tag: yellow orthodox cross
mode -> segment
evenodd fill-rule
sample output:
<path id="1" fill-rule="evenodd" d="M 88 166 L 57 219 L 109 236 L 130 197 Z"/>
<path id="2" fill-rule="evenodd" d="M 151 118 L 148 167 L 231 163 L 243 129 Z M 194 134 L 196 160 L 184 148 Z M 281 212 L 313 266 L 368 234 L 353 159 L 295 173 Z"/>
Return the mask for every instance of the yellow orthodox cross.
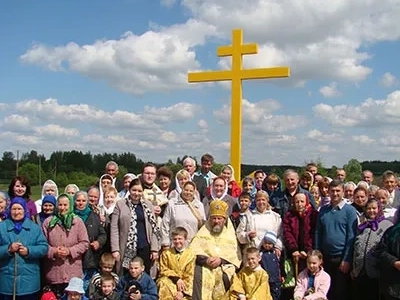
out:
<path id="1" fill-rule="evenodd" d="M 243 55 L 250 54 L 258 54 L 258 46 L 256 43 L 250 44 L 243 44 L 243 31 L 240 29 L 234 29 L 232 33 L 232 45 L 228 46 L 221 46 L 217 48 L 217 54 L 219 57 L 232 56 L 232 69 L 228 70 L 188 73 L 188 83 L 218 81 L 231 81 L 231 135 L 230 156 L 231 164 L 235 171 L 235 180 L 239 183 L 241 175 L 241 150 L 242 108 L 242 80 L 253 79 L 278 78 L 290 77 L 290 67 L 261 68 L 253 69 L 242 69 Z"/>

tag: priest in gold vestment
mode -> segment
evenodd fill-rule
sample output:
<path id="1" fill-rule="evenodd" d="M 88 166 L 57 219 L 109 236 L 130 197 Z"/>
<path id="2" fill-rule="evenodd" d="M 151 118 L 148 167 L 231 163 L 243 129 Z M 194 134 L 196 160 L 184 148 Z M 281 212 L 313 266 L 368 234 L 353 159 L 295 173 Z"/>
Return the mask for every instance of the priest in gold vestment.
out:
<path id="1" fill-rule="evenodd" d="M 196 256 L 196 263 L 193 286 L 193 291 L 192 300 L 220 300 L 226 295 L 229 290 L 232 277 L 235 273 L 236 269 L 240 267 L 241 260 L 240 255 L 240 251 L 233 226 L 227 215 L 228 209 L 228 205 L 225 201 L 219 200 L 213 200 L 210 205 L 210 212 L 208 221 L 205 224 L 198 232 L 193 239 L 190 246 Z"/>
<path id="2" fill-rule="evenodd" d="M 259 251 L 256 247 L 251 247 L 246 250 L 246 261 L 247 265 L 241 269 L 241 270 L 238 274 L 234 275 L 230 289 L 230 293 L 229 297 L 225 297 L 225 299 L 236 300 L 271 300 L 273 299 L 271 295 L 268 280 L 269 278 L 267 272 L 260 266 L 261 256 Z"/>

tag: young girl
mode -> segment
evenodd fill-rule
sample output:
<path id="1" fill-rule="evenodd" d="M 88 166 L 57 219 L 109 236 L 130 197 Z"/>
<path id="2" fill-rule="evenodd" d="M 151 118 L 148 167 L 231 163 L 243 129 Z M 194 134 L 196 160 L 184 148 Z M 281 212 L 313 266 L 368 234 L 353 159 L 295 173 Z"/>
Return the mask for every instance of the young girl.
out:
<path id="1" fill-rule="evenodd" d="M 326 205 L 330 204 L 330 198 L 328 192 L 330 180 L 326 177 L 325 177 L 320 181 L 319 180 L 318 185 L 320 197 L 320 208 Z"/>
<path id="2" fill-rule="evenodd" d="M 315 231 L 318 212 L 311 207 L 307 194 L 299 193 L 294 196 L 293 201 L 294 202 L 293 209 L 287 212 L 283 220 L 283 225 L 284 241 L 288 254 L 292 257 L 294 265 L 298 264 L 301 271 L 306 265 L 307 252 L 313 250 L 313 240 Z"/>
<path id="3" fill-rule="evenodd" d="M 294 300 L 298 300 L 327 299 L 327 294 L 329 290 L 331 280 L 329 274 L 324 271 L 322 267 L 323 257 L 321 252 L 317 250 L 311 250 L 307 255 L 307 268 L 305 269 L 299 274 L 294 293 Z"/>

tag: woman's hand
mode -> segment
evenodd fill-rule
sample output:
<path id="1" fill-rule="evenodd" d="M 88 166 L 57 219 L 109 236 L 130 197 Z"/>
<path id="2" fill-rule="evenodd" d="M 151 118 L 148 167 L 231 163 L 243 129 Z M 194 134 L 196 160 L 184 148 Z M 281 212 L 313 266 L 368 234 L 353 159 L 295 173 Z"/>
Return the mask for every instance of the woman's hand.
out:
<path id="1" fill-rule="evenodd" d="M 277 248 L 275 248 L 274 251 L 278 259 L 280 259 L 281 255 L 281 250 Z"/>
<path id="2" fill-rule="evenodd" d="M 151 260 L 155 261 L 156 260 L 157 260 L 159 256 L 158 253 L 159 252 L 152 251 L 150 256 Z"/>
<path id="3" fill-rule="evenodd" d="M 255 238 L 257 235 L 256 231 L 253 230 L 248 232 L 248 236 L 251 238 Z"/>
<path id="4" fill-rule="evenodd" d="M 21 245 L 19 248 L 18 253 L 22 256 L 27 256 L 29 253 L 28 248 L 24 246 Z"/>
<path id="5" fill-rule="evenodd" d="M 11 254 L 12 253 L 18 252 L 20 247 L 22 246 L 22 244 L 18 242 L 15 242 L 13 243 L 9 246 L 8 252 Z"/>
<path id="6" fill-rule="evenodd" d="M 115 262 L 120 262 L 120 252 L 116 251 L 117 252 L 113 252 L 112 254 L 113 258 L 117 261 Z"/>
<path id="7" fill-rule="evenodd" d="M 154 206 L 153 209 L 153 213 L 154 213 L 156 217 L 161 213 L 161 207 L 159 206 Z"/>
<path id="8" fill-rule="evenodd" d="M 90 243 L 91 248 L 95 251 L 97 251 L 100 247 L 99 243 L 98 241 L 94 241 Z"/>

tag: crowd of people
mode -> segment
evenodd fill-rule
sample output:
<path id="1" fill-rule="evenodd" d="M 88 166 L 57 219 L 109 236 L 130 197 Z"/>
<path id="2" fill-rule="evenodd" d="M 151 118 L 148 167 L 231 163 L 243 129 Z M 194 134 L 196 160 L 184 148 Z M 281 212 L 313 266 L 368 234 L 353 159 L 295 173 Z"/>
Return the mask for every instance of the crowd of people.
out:
<path id="1" fill-rule="evenodd" d="M 199 170 L 195 160 L 189 156 L 183 161 L 184 168 L 174 175 L 170 169 L 146 163 L 141 174 L 128 173 L 119 179 L 117 162 L 109 161 L 98 183 L 82 190 L 72 182 L 61 193 L 53 180 L 48 180 L 43 184 L 41 200 L 31 199 L 31 189 L 28 179 L 22 175 L 12 178 L 8 191 L 0 192 L 0 300 L 63 299 L 200 300 L 283 300 L 324 299 L 335 300 L 358 299 L 400 299 L 400 222 L 397 211 L 400 205 L 400 192 L 395 172 L 387 171 L 382 175 L 382 186 L 375 185 L 372 172 L 365 170 L 362 174 L 363 180 L 357 183 L 346 181 L 346 170 L 338 169 L 335 178 L 325 177 L 318 173 L 318 165 L 309 163 L 302 175 L 291 169 L 285 171 L 282 179 L 275 174 L 257 170 L 252 177 L 246 177 L 240 182 L 235 182 L 233 166 L 225 165 L 219 175 L 212 173 L 213 157 L 208 153 L 201 157 Z"/>

